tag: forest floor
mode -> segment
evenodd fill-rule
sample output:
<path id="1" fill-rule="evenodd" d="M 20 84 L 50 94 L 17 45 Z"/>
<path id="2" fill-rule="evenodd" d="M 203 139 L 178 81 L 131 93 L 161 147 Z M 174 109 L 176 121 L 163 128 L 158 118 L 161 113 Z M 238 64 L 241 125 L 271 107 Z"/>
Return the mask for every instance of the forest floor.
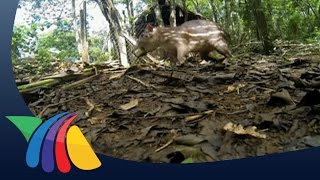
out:
<path id="1" fill-rule="evenodd" d="M 268 56 L 254 53 L 240 53 L 230 60 L 227 65 L 220 63 L 200 63 L 193 59 L 188 61 L 184 66 L 174 70 L 166 68 L 148 66 L 140 67 L 135 66 L 126 70 L 116 69 L 102 71 L 89 82 L 70 90 L 62 90 L 63 83 L 51 88 L 37 90 L 29 93 L 23 93 L 26 102 L 33 113 L 45 119 L 61 111 L 77 112 L 78 117 L 74 123 L 78 125 L 96 152 L 123 159 L 148 162 L 180 163 L 186 160 L 192 162 L 202 162 L 244 158 L 297 150 L 312 147 L 320 146 L 320 54 L 318 45 L 282 44 L 274 54 Z"/>

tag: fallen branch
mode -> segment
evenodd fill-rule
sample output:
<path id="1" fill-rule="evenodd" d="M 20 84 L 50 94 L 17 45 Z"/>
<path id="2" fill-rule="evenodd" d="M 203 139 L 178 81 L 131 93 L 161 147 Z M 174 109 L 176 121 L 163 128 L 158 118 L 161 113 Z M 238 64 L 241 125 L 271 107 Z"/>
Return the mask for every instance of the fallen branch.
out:
<path id="1" fill-rule="evenodd" d="M 101 73 L 107 74 L 120 73 L 127 71 L 127 69 L 125 69 L 117 70 L 119 69 L 115 70 L 105 69 L 101 71 L 103 72 Z"/>
<path id="2" fill-rule="evenodd" d="M 244 110 L 235 111 L 235 112 L 228 113 L 216 112 L 218 113 L 228 115 L 232 115 L 245 113 L 249 111 L 248 109 L 244 109 Z"/>
<path id="3" fill-rule="evenodd" d="M 36 82 L 30 84 L 26 84 L 24 85 L 18 86 L 18 89 L 21 93 L 28 92 L 42 88 L 48 88 L 52 86 L 56 85 L 60 83 L 60 81 L 55 79 L 46 79 L 48 80 L 44 80 Z"/>
<path id="4" fill-rule="evenodd" d="M 18 91 L 19 89 L 20 93 L 24 93 L 32 91 L 43 88 L 49 88 L 54 86 L 63 82 L 66 82 L 75 79 L 83 77 L 90 76 L 92 73 L 93 75 L 93 68 L 89 69 L 86 69 L 86 71 L 81 73 L 72 74 L 68 74 L 66 73 L 49 76 L 41 78 L 41 80 L 39 81 L 33 82 L 29 84 L 25 84 L 20 86 L 18 86 Z"/>
<path id="5" fill-rule="evenodd" d="M 79 77 L 88 76 L 89 76 L 95 73 L 92 71 L 95 69 L 91 68 L 89 69 L 84 69 L 84 71 L 79 73 L 70 74 L 66 73 L 56 74 L 58 75 L 53 75 L 41 78 L 41 79 L 45 80 L 48 79 L 64 79 L 62 80 L 67 81 L 79 78 Z"/>
<path id="6" fill-rule="evenodd" d="M 63 86 L 62 89 L 65 90 L 72 89 L 88 82 L 91 81 L 99 75 L 94 75 L 92 76 L 91 76 L 87 78 L 77 81 L 68 85 Z"/>
<path id="7" fill-rule="evenodd" d="M 206 112 L 194 113 L 187 113 L 181 114 L 169 115 L 157 116 L 141 117 L 133 117 L 131 118 L 142 119 L 153 119 L 170 118 L 182 117 L 195 116 L 199 116 L 199 118 L 203 116 L 203 115 L 207 115 L 216 113 L 216 114 L 233 115 L 245 113 L 249 111 L 248 109 L 243 109 L 245 110 L 241 110 L 229 113 L 224 112 L 220 112 L 212 110 L 204 111 Z M 191 120 L 186 120 L 189 121 L 193 121 L 193 119 L 189 119 Z"/>

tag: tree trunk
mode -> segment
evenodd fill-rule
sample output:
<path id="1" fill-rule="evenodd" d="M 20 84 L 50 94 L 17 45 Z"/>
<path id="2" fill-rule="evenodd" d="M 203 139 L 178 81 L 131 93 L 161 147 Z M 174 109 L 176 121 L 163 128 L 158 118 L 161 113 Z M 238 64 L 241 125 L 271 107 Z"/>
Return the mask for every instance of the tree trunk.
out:
<path id="1" fill-rule="evenodd" d="M 125 1 L 126 5 L 127 12 L 129 17 L 134 17 L 133 1 L 133 0 L 127 0 Z"/>
<path id="2" fill-rule="evenodd" d="M 171 10 L 170 17 L 170 26 L 172 27 L 176 27 L 176 4 L 175 0 L 170 0 L 170 12 Z"/>
<path id="3" fill-rule="evenodd" d="M 103 42 L 102 52 L 103 52 L 107 51 L 108 57 L 108 61 L 111 61 L 112 59 L 112 44 L 110 40 L 109 41 L 110 37 L 110 33 L 108 33 L 108 34 L 105 38 Z"/>
<path id="4" fill-rule="evenodd" d="M 79 27 L 80 28 L 78 24 L 78 20 L 76 10 L 75 4 L 75 0 L 72 0 L 72 7 L 73 21 L 73 25 L 75 36 L 76 42 L 77 46 L 76 44 L 78 50 L 79 56 L 82 54 L 82 45 L 80 39 L 80 31 Z"/>
<path id="5" fill-rule="evenodd" d="M 119 13 L 116 9 L 114 5 L 112 0 L 95 0 L 98 4 L 102 12 L 109 24 L 111 41 L 112 41 L 117 54 L 120 59 L 120 61 L 121 65 L 125 67 L 129 67 L 129 61 L 128 63 L 126 44 L 124 36 L 122 35 L 124 30 L 122 28 L 120 22 L 121 22 Z"/>
<path id="6" fill-rule="evenodd" d="M 320 20 L 319 14 L 315 11 L 317 10 L 313 8 L 315 7 L 308 1 L 304 2 L 306 3 L 308 7 L 312 12 L 316 18 L 316 19 Z"/>
<path id="7" fill-rule="evenodd" d="M 213 1 L 214 0 L 209 0 L 208 2 L 210 7 L 212 11 L 212 20 L 217 23 L 218 23 L 218 14 L 217 9 Z"/>
<path id="8" fill-rule="evenodd" d="M 89 50 L 87 38 L 86 18 L 86 1 L 84 1 L 83 4 L 83 9 L 80 10 L 80 25 L 81 29 L 80 36 L 82 47 L 82 58 L 81 58 L 83 63 L 87 63 L 88 64 L 90 63 L 89 58 Z"/>
<path id="9" fill-rule="evenodd" d="M 128 32 L 132 35 L 134 32 L 132 26 L 133 28 L 133 20 L 134 14 L 133 10 L 134 12 L 133 5 L 133 0 L 126 0 L 125 3 L 126 1 L 127 16 L 127 18 L 126 18 L 129 25 L 130 25 L 130 29 L 129 31 L 131 32 Z"/>
<path id="10" fill-rule="evenodd" d="M 108 57 L 108 61 L 111 61 L 113 56 L 112 51 L 112 46 L 111 41 L 107 41 L 107 51 L 109 56 Z"/>
<path id="11" fill-rule="evenodd" d="M 318 13 L 318 18 L 319 16 L 320 17 L 320 8 L 320 4 L 319 2 Z M 319 18 L 318 25 L 320 28 L 320 19 Z"/>
<path id="12" fill-rule="evenodd" d="M 123 22 L 125 26 L 129 24 L 129 15 L 127 16 L 125 12 L 125 10 L 122 11 L 123 18 Z"/>
<path id="13" fill-rule="evenodd" d="M 126 6 L 128 17 L 132 16 L 131 15 L 130 4 L 130 0 L 126 0 L 125 2 L 126 4 Z"/>
<path id="14" fill-rule="evenodd" d="M 163 19 L 162 17 L 160 5 L 158 0 L 155 2 L 155 9 L 154 9 L 156 17 L 156 21 L 158 25 L 158 26 L 163 27 L 164 25 Z"/>
<path id="15" fill-rule="evenodd" d="M 185 23 L 188 19 L 188 14 L 186 0 L 182 0 L 183 12 L 184 10 L 183 14 L 184 12 L 184 21 Z"/>
<path id="16" fill-rule="evenodd" d="M 227 32 L 231 32 L 229 31 L 230 29 L 230 23 L 231 25 L 230 20 L 230 2 L 228 0 L 224 0 L 225 14 L 225 29 Z"/>
<path id="17" fill-rule="evenodd" d="M 240 19 L 238 16 L 238 13 L 236 13 L 237 7 L 237 6 L 235 1 L 229 1 L 229 24 L 230 22 L 229 34 L 236 35 L 236 30 L 237 32 L 238 27 L 236 27 L 236 23 L 238 23 L 239 25 Z"/>
<path id="18" fill-rule="evenodd" d="M 133 17 L 134 17 L 135 13 L 134 15 L 134 11 L 133 0 L 131 0 L 129 4 L 130 8 L 130 12 L 131 12 L 130 16 Z"/>
<path id="19" fill-rule="evenodd" d="M 132 25 L 131 22 L 133 22 L 129 19 L 133 18 L 131 16 L 130 1 L 131 0 L 127 0 L 125 1 L 126 5 L 127 15 L 126 17 L 124 10 L 123 12 L 124 18 L 126 22 L 127 23 L 131 26 Z"/>
<path id="20" fill-rule="evenodd" d="M 266 18 L 264 13 L 262 5 L 261 0 L 249 0 L 251 10 L 252 10 L 255 19 L 256 25 L 257 35 L 258 39 L 262 41 L 263 43 L 264 53 L 268 54 L 272 51 L 273 47 L 273 45 L 269 38 L 268 29 Z"/>

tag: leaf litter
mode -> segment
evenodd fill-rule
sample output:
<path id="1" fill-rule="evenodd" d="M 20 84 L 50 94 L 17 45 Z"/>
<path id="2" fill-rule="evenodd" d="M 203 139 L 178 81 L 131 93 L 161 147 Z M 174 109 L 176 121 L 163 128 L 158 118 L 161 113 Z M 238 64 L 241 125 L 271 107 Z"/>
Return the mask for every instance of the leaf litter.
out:
<path id="1" fill-rule="evenodd" d="M 214 63 L 198 63 L 195 59 L 191 59 L 189 63 L 175 70 L 159 67 L 135 66 L 125 70 L 118 70 L 108 67 L 99 70 L 99 74 L 71 89 L 61 89 L 67 84 L 61 84 L 52 88 L 45 88 L 22 94 L 26 102 L 34 114 L 46 119 L 62 111 L 74 112 L 80 114 L 74 123 L 78 125 L 96 152 L 123 159 L 150 162 L 181 163 L 191 163 L 244 158 L 303 149 L 320 145 L 319 135 L 320 131 L 320 94 L 318 89 L 320 85 L 320 55 L 311 55 L 305 54 L 303 58 L 287 53 L 285 57 L 272 55 L 268 56 L 250 53 L 244 56 L 239 56 L 229 61 L 227 65 Z"/>

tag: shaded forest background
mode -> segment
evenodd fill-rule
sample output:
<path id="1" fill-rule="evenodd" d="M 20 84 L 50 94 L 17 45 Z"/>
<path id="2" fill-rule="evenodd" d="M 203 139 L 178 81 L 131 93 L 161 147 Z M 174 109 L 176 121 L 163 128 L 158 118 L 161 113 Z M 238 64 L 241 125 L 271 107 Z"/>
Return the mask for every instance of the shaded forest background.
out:
<path id="1" fill-rule="evenodd" d="M 157 1 L 145 0 L 75 0 L 71 1 L 59 0 L 20 0 L 18 11 L 22 8 L 34 13 L 24 16 L 15 18 L 22 18 L 26 23 L 23 25 L 15 24 L 13 31 L 12 44 L 12 55 L 14 66 L 22 62 L 26 63 L 37 62 L 37 67 L 32 67 L 35 69 L 34 74 L 41 74 L 47 71 L 54 61 L 62 62 L 75 61 L 84 61 L 83 56 L 83 50 L 85 43 L 81 41 L 85 38 L 88 45 L 87 50 L 87 62 L 102 62 L 119 60 L 121 55 L 116 50 L 120 45 L 112 39 L 118 39 L 122 31 L 134 37 L 135 32 L 131 31 L 136 21 L 139 17 L 143 16 L 143 12 L 151 6 L 158 7 L 166 3 L 172 5 L 177 5 L 202 17 L 213 21 L 219 24 L 230 35 L 230 43 L 233 51 L 241 50 L 244 45 L 253 44 L 254 47 L 248 50 L 263 53 L 268 53 L 273 50 L 273 43 L 277 42 L 288 41 L 291 43 L 319 43 L 320 39 L 320 0 L 270 0 L 266 1 L 262 0 L 179 0 L 166 1 L 162 0 Z M 95 31 L 89 24 L 85 23 L 85 32 L 84 37 L 81 37 L 81 9 L 83 12 L 84 4 L 99 6 L 102 13 L 106 19 L 106 29 Z M 86 15 L 85 20 L 91 19 L 90 15 Z M 88 34 L 87 30 L 92 30 L 93 33 Z M 90 11 L 90 9 L 85 9 L 85 11 Z M 161 21 L 157 21 L 159 26 Z"/>

